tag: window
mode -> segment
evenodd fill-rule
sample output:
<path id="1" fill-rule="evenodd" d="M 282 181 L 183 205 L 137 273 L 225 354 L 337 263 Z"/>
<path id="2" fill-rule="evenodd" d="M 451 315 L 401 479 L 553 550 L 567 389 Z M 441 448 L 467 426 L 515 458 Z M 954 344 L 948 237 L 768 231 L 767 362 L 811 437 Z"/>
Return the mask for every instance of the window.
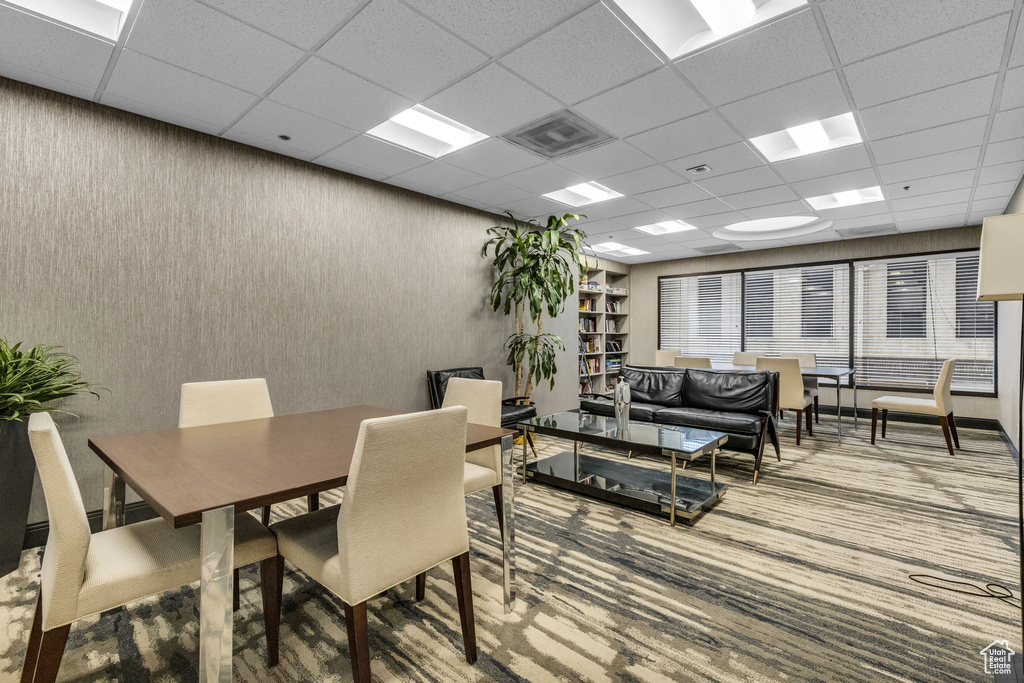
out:
<path id="1" fill-rule="evenodd" d="M 775 279 L 773 273 L 758 273 L 747 275 L 745 287 L 746 306 L 745 333 L 748 338 L 770 338 L 774 336 L 774 295 Z"/>
<path id="2" fill-rule="evenodd" d="M 660 306 L 659 349 L 679 349 L 684 355 L 707 356 L 716 361 L 730 361 L 733 353 L 740 350 L 741 290 L 741 276 L 738 272 L 718 275 L 664 278 L 660 279 L 659 294 Z"/>
<path id="3" fill-rule="evenodd" d="M 703 277 L 698 279 L 698 292 L 699 332 L 702 336 L 720 336 L 722 323 L 722 277 Z"/>
<path id="4" fill-rule="evenodd" d="M 888 338 L 923 338 L 927 336 L 925 327 L 926 321 L 926 296 L 927 266 L 924 261 L 887 263 L 887 294 L 886 298 L 887 334 Z"/>
<path id="5" fill-rule="evenodd" d="M 994 332 L 994 309 L 989 303 L 976 301 L 979 260 L 977 256 L 964 256 L 956 258 L 956 337 L 965 339 L 993 337 Z"/>
<path id="6" fill-rule="evenodd" d="M 801 287 L 801 322 L 802 336 L 806 338 L 832 338 L 834 333 L 834 272 L 832 268 L 803 269 Z"/>

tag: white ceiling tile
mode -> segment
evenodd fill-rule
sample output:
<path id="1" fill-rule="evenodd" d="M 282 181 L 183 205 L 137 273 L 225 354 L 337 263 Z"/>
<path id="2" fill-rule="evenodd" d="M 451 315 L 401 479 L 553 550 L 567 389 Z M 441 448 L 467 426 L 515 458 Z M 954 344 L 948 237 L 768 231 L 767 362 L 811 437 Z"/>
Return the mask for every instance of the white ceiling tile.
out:
<path id="1" fill-rule="evenodd" d="M 666 212 L 655 209 L 619 216 L 614 220 L 625 225 L 630 231 L 639 226 L 646 226 L 661 222 L 671 221 L 674 218 Z M 637 230 L 636 235 L 642 235 L 647 234 Z M 662 234 L 662 238 L 667 237 Z"/>
<path id="2" fill-rule="evenodd" d="M 983 162 L 985 166 L 990 166 L 1019 161 L 1024 160 L 1024 138 L 1013 139 L 991 143 L 987 146 Z M 1024 130 L 1020 130 L 1020 134 L 1024 135 Z"/>
<path id="3" fill-rule="evenodd" d="M 997 215 L 1001 215 L 1001 214 L 988 211 L 972 212 L 968 218 L 967 225 L 981 225 L 986 217 Z"/>
<path id="4" fill-rule="evenodd" d="M 859 108 L 864 108 L 993 73 L 999 69 L 1008 23 L 1009 14 L 1004 14 L 997 17 L 847 66 L 843 68 L 854 99 Z"/>
<path id="5" fill-rule="evenodd" d="M 0 76 L 26 83 L 50 90 L 63 93 L 83 99 L 92 99 L 96 91 L 96 87 L 83 85 L 0 61 Z"/>
<path id="6" fill-rule="evenodd" d="M 832 62 L 811 10 L 806 10 L 765 25 L 739 37 L 722 43 L 677 62 L 682 72 L 697 89 L 714 104 L 723 104 L 782 86 L 832 68 Z"/>
<path id="7" fill-rule="evenodd" d="M 441 113 L 486 134 L 496 136 L 562 108 L 558 102 L 497 64 L 491 64 L 423 102 L 424 106 Z"/>
<path id="8" fill-rule="evenodd" d="M 567 188 L 573 185 L 588 181 L 584 176 L 552 163 L 545 164 L 526 169 L 503 177 L 502 181 L 537 195 L 540 195 Z"/>
<path id="9" fill-rule="evenodd" d="M 766 163 L 744 142 L 739 142 L 671 161 L 664 165 L 688 179 L 709 178 L 764 165 Z M 698 174 L 693 174 L 687 170 L 701 165 L 708 165 L 711 170 Z"/>
<path id="10" fill-rule="evenodd" d="M 318 159 L 316 163 L 333 169 L 370 179 L 380 181 L 387 177 L 387 174 L 369 170 L 352 164 L 329 159 L 325 157 Z"/>
<path id="11" fill-rule="evenodd" d="M 967 211 L 968 206 L 967 202 L 955 204 L 934 206 L 926 208 L 904 211 L 896 211 L 895 216 L 898 224 L 903 224 L 909 221 L 921 220 L 929 218 L 936 218 L 959 215 L 962 220 Z"/>
<path id="12" fill-rule="evenodd" d="M 965 224 L 964 218 L 964 214 L 960 213 L 942 217 L 930 218 L 898 222 L 897 225 L 899 232 L 912 232 L 928 230 L 945 229 L 961 227 Z"/>
<path id="13" fill-rule="evenodd" d="M 545 159 L 520 147 L 498 138 L 491 138 L 455 152 L 445 157 L 446 162 L 474 172 L 490 178 L 496 178 L 544 163 Z"/>
<path id="14" fill-rule="evenodd" d="M 745 209 L 791 201 L 800 199 L 789 187 L 782 185 L 724 196 L 720 198 L 733 208 L 741 211 Z"/>
<path id="15" fill-rule="evenodd" d="M 1012 180 L 1018 182 L 1024 172 L 1024 161 L 1017 162 L 992 166 L 983 166 L 978 179 L 978 184 L 983 185 Z"/>
<path id="16" fill-rule="evenodd" d="M 962 188 L 941 193 L 920 195 L 909 197 L 901 197 L 897 196 L 891 200 L 892 208 L 898 212 L 952 204 L 960 204 L 969 201 L 971 197 L 971 188 Z"/>
<path id="17" fill-rule="evenodd" d="M 426 157 L 365 135 L 361 135 L 337 148 L 317 161 L 328 165 L 332 161 L 365 169 L 388 176 L 403 172 L 412 168 L 428 163 L 430 160 Z"/>
<path id="18" fill-rule="evenodd" d="M 411 182 L 428 189 L 434 194 L 445 194 L 459 191 L 484 182 L 487 178 L 461 168 L 456 167 L 440 161 L 434 161 L 427 164 L 404 172 L 390 179 L 389 183 L 393 180 L 403 182 Z"/>
<path id="19" fill-rule="evenodd" d="M 624 197 L 588 205 L 571 210 L 576 213 L 584 214 L 590 218 L 599 219 L 611 219 L 648 210 L 649 206 L 633 198 Z"/>
<path id="20" fill-rule="evenodd" d="M 680 176 L 661 165 L 653 165 L 600 179 L 601 183 L 627 195 L 636 195 L 650 191 L 654 191 L 676 185 L 685 181 Z M 636 197 L 647 203 L 641 195 Z"/>
<path id="21" fill-rule="evenodd" d="M 828 0 L 820 4 L 829 31 L 841 61 L 846 64 L 969 24 L 1011 9 L 1014 0 L 971 0 L 967 2 L 952 2 L 946 0 L 858 0 Z"/>
<path id="22" fill-rule="evenodd" d="M 218 134 L 225 125 L 199 120 L 180 113 L 174 112 L 149 104 L 107 93 L 102 96 L 101 103 L 105 105 L 136 114 L 182 127 L 213 135 Z"/>
<path id="23" fill-rule="evenodd" d="M 992 75 L 861 110 L 860 115 L 867 139 L 876 140 L 988 114 L 995 86 L 996 76 Z"/>
<path id="24" fill-rule="evenodd" d="M 698 176 L 691 182 L 710 194 L 717 196 L 729 195 L 782 184 L 783 182 L 770 166 L 765 165 L 733 173 L 705 179 Z"/>
<path id="25" fill-rule="evenodd" d="M 878 182 L 874 169 L 868 168 L 809 179 L 804 181 L 792 183 L 792 187 L 802 198 L 813 197 L 830 194 L 837 192 L 876 186 Z"/>
<path id="26" fill-rule="evenodd" d="M 833 229 L 841 232 L 849 230 L 855 230 L 859 228 L 874 227 L 885 227 L 889 229 L 884 232 L 895 232 L 891 215 L 887 213 L 875 215 L 840 219 L 833 220 Z"/>
<path id="27" fill-rule="evenodd" d="M 263 100 L 244 116 L 229 131 L 264 140 L 278 147 L 305 152 L 314 157 L 324 154 L 338 145 L 356 136 L 356 132 L 325 120 L 269 100 Z M 290 136 L 291 140 L 283 141 L 279 139 L 280 134 Z"/>
<path id="28" fill-rule="evenodd" d="M 257 136 L 237 131 L 229 130 L 221 136 L 225 139 L 279 154 L 307 161 L 311 161 L 314 156 L 311 152 L 294 147 L 290 147 L 284 142 L 276 140 L 272 140 Z"/>
<path id="29" fill-rule="evenodd" d="M 739 138 L 713 110 L 630 137 L 628 142 L 659 161 L 665 162 L 737 142 Z"/>
<path id="30" fill-rule="evenodd" d="M 653 207 L 660 208 L 709 199 L 710 195 L 693 183 L 683 183 L 671 187 L 635 194 L 635 198 Z"/>
<path id="31" fill-rule="evenodd" d="M 813 215 L 814 211 L 802 201 L 790 201 L 771 205 L 754 207 L 743 210 L 743 214 L 749 219 L 753 220 L 785 216 L 804 215 Z"/>
<path id="32" fill-rule="evenodd" d="M 1011 68 L 1019 66 L 1024 66 L 1024 21 L 1019 21 L 1008 65 Z"/>
<path id="33" fill-rule="evenodd" d="M 871 166 L 870 160 L 863 145 L 852 145 L 844 147 L 773 163 L 775 170 L 788 182 L 796 182 L 834 174 L 863 169 Z"/>
<path id="34" fill-rule="evenodd" d="M 851 108 L 838 76 L 834 69 L 821 74 L 737 101 L 719 108 L 720 113 L 739 130 L 742 135 L 752 138 L 816 120 L 820 120 L 850 112 Z"/>
<path id="35" fill-rule="evenodd" d="M 971 205 L 971 212 L 990 211 L 997 215 L 1003 212 L 1007 205 L 1008 200 L 1004 198 L 992 198 L 988 199 L 975 199 Z"/>
<path id="36" fill-rule="evenodd" d="M 974 198 L 978 200 L 982 199 L 1009 198 L 1012 194 L 1018 185 L 1018 181 L 1010 181 L 1003 182 L 984 185 L 980 185 L 975 189 Z"/>
<path id="37" fill-rule="evenodd" d="M 616 233 L 628 230 L 630 229 L 615 220 L 603 219 L 598 220 L 585 220 L 575 225 L 584 231 L 591 238 L 599 236 L 606 237 Z"/>
<path id="38" fill-rule="evenodd" d="M 600 2 L 562 23 L 502 58 L 502 63 L 556 97 L 569 104 L 585 99 L 656 68 L 662 63 L 610 10 Z"/>
<path id="39" fill-rule="evenodd" d="M 624 137 L 669 123 L 676 120 L 704 111 L 707 107 L 697 93 L 685 83 L 673 69 L 666 67 L 576 105 L 572 108 L 617 137 Z"/>
<path id="40" fill-rule="evenodd" d="M 455 196 L 477 202 L 487 206 L 503 206 L 511 202 L 521 200 L 531 196 L 528 192 L 501 182 L 492 180 L 456 191 Z"/>
<path id="41" fill-rule="evenodd" d="M 204 0 L 204 2 L 257 28 L 305 49 L 311 48 L 360 4 L 360 0 Z"/>
<path id="42" fill-rule="evenodd" d="M 482 2 L 478 0 L 406 0 L 408 4 L 422 11 L 491 55 L 498 55 L 540 31 L 559 22 L 593 1 L 591 0 L 504 0 L 500 2 Z"/>
<path id="43" fill-rule="evenodd" d="M 0 62 L 94 89 L 99 85 L 113 50 L 112 44 L 6 6 L 0 6 Z M 6 70 L 0 63 L 0 72 L 15 78 L 11 70 Z"/>
<path id="44" fill-rule="evenodd" d="M 358 131 L 364 132 L 411 106 L 412 102 L 318 58 L 313 57 L 307 60 L 286 79 L 269 95 L 269 99 L 282 103 Z"/>
<path id="45" fill-rule="evenodd" d="M 1024 107 L 998 112 L 994 118 L 992 129 L 990 133 L 989 142 L 995 142 L 1015 138 L 1020 136 L 1024 130 Z"/>
<path id="46" fill-rule="evenodd" d="M 543 215 L 556 215 L 561 216 L 567 213 L 576 213 L 579 211 L 565 205 L 542 197 L 528 197 L 528 198 L 507 203 L 505 208 L 517 216 L 522 217 L 529 217 Z"/>
<path id="47" fill-rule="evenodd" d="M 820 210 L 816 212 L 820 217 L 836 220 L 842 220 L 881 215 L 890 216 L 884 220 L 891 220 L 891 215 L 885 202 L 873 202 L 871 203 L 836 208 Z"/>
<path id="48" fill-rule="evenodd" d="M 655 251 L 660 248 L 669 248 L 671 244 L 660 238 L 653 236 L 645 236 L 641 231 L 635 231 L 635 236 L 623 237 L 622 242 L 630 246 L 651 251 Z"/>
<path id="49" fill-rule="evenodd" d="M 975 170 L 960 172 L 920 179 L 883 186 L 883 195 L 891 199 L 895 199 L 899 197 L 909 197 L 924 194 L 930 194 L 971 187 L 974 179 Z M 910 190 L 903 190 L 904 186 L 909 186 Z"/>
<path id="50" fill-rule="evenodd" d="M 113 105 L 113 98 L 128 98 L 148 107 L 212 124 L 219 129 L 227 126 L 256 101 L 256 97 L 251 94 L 140 54 L 123 49 L 108 82 L 101 102 Z"/>
<path id="51" fill-rule="evenodd" d="M 719 213 L 703 216 L 692 217 L 685 219 L 687 223 L 703 230 L 712 230 L 748 220 L 744 214 L 732 211 Z M 680 235 L 688 235 L 691 233 L 680 233 Z"/>
<path id="52" fill-rule="evenodd" d="M 683 220 L 689 223 L 696 225 L 691 219 L 718 214 L 733 213 L 734 211 L 733 207 L 716 198 L 690 202 L 676 206 L 666 207 L 665 211 L 677 219 Z"/>
<path id="53" fill-rule="evenodd" d="M 409 98 L 418 101 L 480 65 L 486 60 L 486 56 L 396 0 L 374 0 L 321 47 L 317 55 L 352 72 Z"/>
<path id="54" fill-rule="evenodd" d="M 988 117 L 982 116 L 945 125 L 887 138 L 870 143 L 877 164 L 886 164 L 982 145 Z"/>
<path id="55" fill-rule="evenodd" d="M 1017 108 L 1024 106 L 1024 67 L 1018 67 L 1006 71 L 999 108 L 1001 110 L 1007 110 Z"/>
<path id="56" fill-rule="evenodd" d="M 297 48 L 213 9 L 192 0 L 162 0 L 143 3 L 125 45 L 134 50 L 226 84 L 257 94 L 262 93 L 283 75 L 305 53 Z"/>
<path id="57" fill-rule="evenodd" d="M 595 148 L 561 157 L 554 163 L 574 171 L 593 180 L 599 179 L 653 165 L 655 161 L 636 149 L 621 141 L 614 141 Z M 626 193 L 609 185 L 613 189 L 620 192 Z"/>
<path id="58" fill-rule="evenodd" d="M 975 147 L 878 166 L 883 183 L 894 183 L 956 172 L 977 167 L 981 148 Z"/>

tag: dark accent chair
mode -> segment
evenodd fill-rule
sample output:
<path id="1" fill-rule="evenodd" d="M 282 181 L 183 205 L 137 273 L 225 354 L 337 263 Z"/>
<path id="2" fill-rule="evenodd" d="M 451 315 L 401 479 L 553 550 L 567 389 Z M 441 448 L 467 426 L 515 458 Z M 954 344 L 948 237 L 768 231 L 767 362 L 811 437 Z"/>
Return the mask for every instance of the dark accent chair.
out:
<path id="1" fill-rule="evenodd" d="M 620 370 L 620 377 L 629 384 L 631 396 L 630 417 L 635 420 L 718 431 L 730 435 L 724 449 L 749 453 L 755 456 L 753 482 L 757 482 L 766 442 L 773 444 L 779 461 L 781 457 L 775 418 L 778 414 L 779 378 L 777 373 L 764 371 L 733 371 L 684 368 L 632 366 L 626 365 Z M 579 406 L 584 411 L 607 416 L 614 416 L 614 403 L 610 395 L 583 395 Z"/>
<path id="2" fill-rule="evenodd" d="M 481 380 L 485 379 L 482 367 L 464 367 L 442 370 L 427 370 L 427 379 L 429 396 L 432 410 L 442 407 L 448 381 L 453 377 Z M 502 427 L 512 429 L 520 422 L 531 419 L 537 416 L 536 407 L 531 403 L 527 403 L 527 397 L 519 396 L 502 399 L 501 418 Z M 536 457 L 536 452 L 531 434 L 527 433 L 527 440 Z"/>

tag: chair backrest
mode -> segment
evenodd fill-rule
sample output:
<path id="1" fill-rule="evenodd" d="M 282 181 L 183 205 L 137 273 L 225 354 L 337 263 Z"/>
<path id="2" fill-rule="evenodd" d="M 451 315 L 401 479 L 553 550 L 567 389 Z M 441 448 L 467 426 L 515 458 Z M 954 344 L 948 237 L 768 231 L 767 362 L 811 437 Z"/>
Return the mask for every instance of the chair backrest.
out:
<path id="1" fill-rule="evenodd" d="M 676 356 L 674 359 L 674 366 L 680 368 L 687 368 L 708 369 L 712 369 L 711 359 L 707 357 L 698 357 Z"/>
<path id="2" fill-rule="evenodd" d="M 943 415 L 947 415 L 953 411 L 951 397 L 951 382 L 957 359 L 949 359 L 945 360 L 934 390 L 934 398 Z"/>
<path id="3" fill-rule="evenodd" d="M 779 406 L 783 409 L 803 410 L 804 404 L 804 388 L 799 361 L 794 358 L 769 358 L 761 356 L 755 360 L 757 370 L 765 370 L 778 373 L 780 382 L 779 391 Z"/>
<path id="4" fill-rule="evenodd" d="M 446 560 L 468 551 L 469 546 L 464 487 L 464 473 L 467 408 L 459 406 L 430 411 L 364 420 L 361 425 L 337 522 L 341 581 L 338 596 L 349 604 L 357 604 Z"/>
<path id="5" fill-rule="evenodd" d="M 454 377 L 458 377 L 481 380 L 485 379 L 482 367 L 476 366 L 454 368 L 443 370 L 427 370 L 427 376 L 428 390 L 431 408 L 435 409 L 443 406 L 448 381 Z"/>
<path id="6" fill-rule="evenodd" d="M 670 367 L 674 367 L 674 359 L 682 354 L 682 350 L 664 350 L 660 349 L 655 352 L 654 366 Z"/>
<path id="7" fill-rule="evenodd" d="M 798 360 L 801 368 L 813 368 L 817 367 L 817 359 L 815 353 L 801 353 L 796 352 L 792 353 L 782 353 L 781 358 L 794 358 Z"/>
<path id="8" fill-rule="evenodd" d="M 736 365 L 750 365 L 752 366 L 756 364 L 756 359 L 764 355 L 756 352 L 734 352 L 733 356 L 732 363 Z"/>
<path id="9" fill-rule="evenodd" d="M 467 379 L 453 376 L 448 382 L 443 404 L 444 408 L 455 406 L 465 406 L 468 411 L 467 417 L 468 422 L 501 428 L 501 414 L 502 382 L 496 381 Z M 466 453 L 466 461 L 491 469 L 500 477 L 501 473 L 501 448 L 497 445 Z"/>
<path id="10" fill-rule="evenodd" d="M 266 380 L 262 378 L 188 383 L 181 385 L 178 428 L 185 428 L 272 417 L 274 413 Z"/>
<path id="11" fill-rule="evenodd" d="M 90 544 L 90 529 L 80 491 L 58 432 L 50 415 L 44 412 L 30 415 L 28 427 L 29 440 L 42 485 L 48 513 L 49 531 L 43 558 L 41 575 L 42 629 L 49 630 L 72 622 L 77 616 L 78 598 L 84 576 L 85 563 Z"/>

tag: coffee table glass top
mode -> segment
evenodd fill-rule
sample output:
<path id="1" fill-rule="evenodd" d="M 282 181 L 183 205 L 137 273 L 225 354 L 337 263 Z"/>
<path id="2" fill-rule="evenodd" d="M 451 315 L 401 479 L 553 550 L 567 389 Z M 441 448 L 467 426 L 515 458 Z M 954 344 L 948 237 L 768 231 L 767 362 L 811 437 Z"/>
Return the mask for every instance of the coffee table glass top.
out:
<path id="1" fill-rule="evenodd" d="M 728 435 L 718 432 L 674 425 L 658 424 L 630 420 L 627 428 L 618 431 L 615 418 L 572 410 L 534 418 L 520 423 L 555 435 L 563 434 L 570 438 L 575 434 L 582 435 L 598 436 L 604 439 L 621 442 L 626 450 L 631 446 L 655 447 L 687 454 L 698 453 L 725 442 Z"/>

